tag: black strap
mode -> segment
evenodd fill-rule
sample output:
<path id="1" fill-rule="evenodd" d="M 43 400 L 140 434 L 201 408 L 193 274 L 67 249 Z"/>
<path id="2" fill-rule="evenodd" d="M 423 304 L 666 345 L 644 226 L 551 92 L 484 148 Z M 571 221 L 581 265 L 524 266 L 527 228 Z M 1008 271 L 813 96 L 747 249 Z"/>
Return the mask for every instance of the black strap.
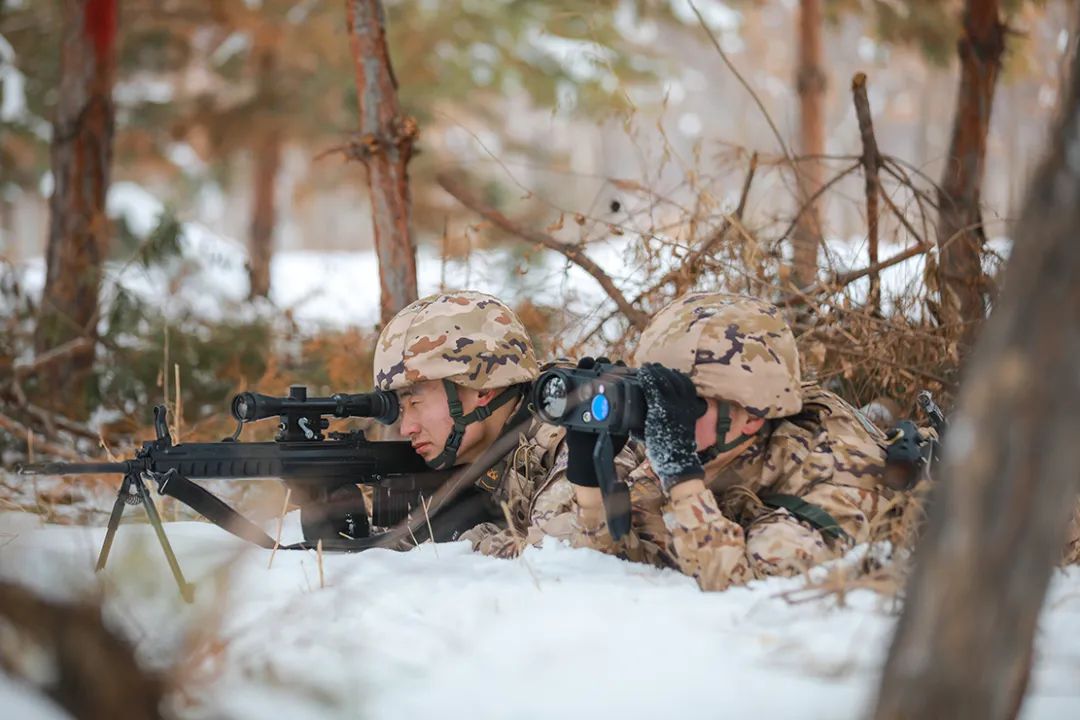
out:
<path id="1" fill-rule="evenodd" d="M 703 466 L 723 454 L 737 447 L 747 440 L 753 437 L 758 433 L 742 433 L 735 439 L 729 442 L 725 439 L 731 427 L 730 404 L 726 401 L 719 401 L 716 428 L 717 439 L 715 443 L 697 454 Z"/>
<path id="2" fill-rule="evenodd" d="M 769 507 L 786 510 L 799 519 L 807 522 L 817 529 L 823 534 L 835 540 L 853 540 L 850 536 L 843 530 L 836 519 L 822 507 L 794 495 L 777 493 L 758 496 L 762 503 Z"/>
<path id="3" fill-rule="evenodd" d="M 443 382 L 453 426 L 446 440 L 443 451 L 427 464 L 435 469 L 445 469 L 453 466 L 456 462 L 459 449 L 467 426 L 475 422 L 481 422 L 487 418 L 497 409 L 511 400 L 520 396 L 522 390 L 518 384 L 505 389 L 486 405 L 477 407 L 467 414 L 463 413 L 463 409 L 456 384 L 444 378 Z"/>
<path id="4" fill-rule="evenodd" d="M 172 471 L 154 478 L 157 482 L 159 494 L 166 495 L 174 498 L 228 532 L 244 540 L 264 548 L 273 548 L 275 544 L 274 540 L 260 528 L 206 489 Z"/>

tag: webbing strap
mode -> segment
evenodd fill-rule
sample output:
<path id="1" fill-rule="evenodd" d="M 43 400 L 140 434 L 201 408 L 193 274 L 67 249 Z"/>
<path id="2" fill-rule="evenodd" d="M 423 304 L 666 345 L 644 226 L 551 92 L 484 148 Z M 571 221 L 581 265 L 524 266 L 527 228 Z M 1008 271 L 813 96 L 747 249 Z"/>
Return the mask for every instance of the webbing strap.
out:
<path id="1" fill-rule="evenodd" d="M 275 544 L 274 540 L 260 528 L 227 504 L 204 488 L 172 471 L 157 479 L 159 494 L 170 496 L 176 499 L 223 529 L 238 537 L 261 547 L 271 549 Z"/>
<path id="2" fill-rule="evenodd" d="M 794 495 L 777 493 L 758 496 L 762 503 L 769 507 L 786 510 L 799 519 L 808 522 L 823 534 L 835 540 L 851 540 L 850 536 L 842 529 L 836 519 L 822 507 Z"/>
<path id="3" fill-rule="evenodd" d="M 453 466 L 456 462 L 458 453 L 467 426 L 475 422 L 481 422 L 489 417 L 498 408 L 520 395 L 520 389 L 517 385 L 506 388 L 485 406 L 478 406 L 465 415 L 456 384 L 444 378 L 443 382 L 453 426 L 446 440 L 443 451 L 427 464 L 434 469 L 445 469 Z"/>
<path id="4" fill-rule="evenodd" d="M 754 437 L 757 433 L 742 433 L 735 439 L 731 441 L 725 441 L 726 437 L 731 428 L 730 405 L 727 401 L 719 401 L 717 414 L 716 433 L 717 439 L 715 443 L 697 454 L 703 466 L 723 454 L 737 447 L 750 438 Z"/>

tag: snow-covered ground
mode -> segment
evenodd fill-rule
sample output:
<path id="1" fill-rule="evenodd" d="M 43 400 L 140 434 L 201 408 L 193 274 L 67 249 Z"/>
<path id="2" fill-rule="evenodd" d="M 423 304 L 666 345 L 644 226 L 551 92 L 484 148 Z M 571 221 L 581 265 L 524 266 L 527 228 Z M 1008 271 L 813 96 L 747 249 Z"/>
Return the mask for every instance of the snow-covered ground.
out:
<path id="1" fill-rule="evenodd" d="M 73 596 L 107 583 L 107 615 L 135 641 L 141 657 L 161 668 L 181 661 L 186 685 L 172 700 L 181 716 L 191 718 L 344 718 L 441 717 L 450 718 L 655 717 L 858 718 L 866 716 L 895 618 L 892 601 L 867 590 L 852 590 L 841 607 L 834 597 L 802 601 L 784 594 L 804 586 L 804 579 L 773 579 L 722 593 L 704 594 L 687 577 L 552 543 L 510 562 L 474 555 L 465 543 L 426 545 L 406 553 L 375 550 L 356 555 L 324 555 L 321 576 L 315 553 L 277 552 L 269 569 L 270 552 L 247 546 L 209 524 L 189 522 L 167 525 L 185 572 L 198 586 L 195 605 L 183 606 L 148 525 L 123 525 L 104 578 L 95 578 L 92 567 L 103 529 L 42 527 L 34 515 L 0 514 L 0 576 L 21 580 L 54 597 Z M 1029 720 L 1080 716 L 1080 567 L 1056 573 L 1042 621 L 1034 682 L 1022 715 Z M 0 681 L 0 710 L 20 704 L 20 717 L 55 717 L 37 707 L 17 686 Z M 298 532 L 295 522 L 287 522 L 286 535 Z"/>

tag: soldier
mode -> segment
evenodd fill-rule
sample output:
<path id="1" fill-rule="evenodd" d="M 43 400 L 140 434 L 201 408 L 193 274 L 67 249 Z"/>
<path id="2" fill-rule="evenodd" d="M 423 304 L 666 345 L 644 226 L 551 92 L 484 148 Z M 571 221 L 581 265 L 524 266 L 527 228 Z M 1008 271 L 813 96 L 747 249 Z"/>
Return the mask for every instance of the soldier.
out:
<path id="1" fill-rule="evenodd" d="M 673 563 L 683 572 L 696 578 L 703 590 L 718 590 L 762 576 L 797 574 L 872 537 L 889 509 L 895 505 L 896 493 L 881 484 L 885 468 L 885 436 L 837 396 L 816 385 L 802 384 L 794 335 L 776 307 L 754 299 L 714 293 L 684 295 L 656 315 L 643 334 L 635 357 L 648 406 L 644 434 L 648 461 L 631 474 L 630 481 L 660 488 L 662 521 L 668 532 L 663 544 Z M 579 486 L 574 489 L 580 507 L 574 543 L 612 552 L 620 551 L 605 529 L 598 491 Z"/>
<path id="2" fill-rule="evenodd" d="M 484 474 L 477 484 L 489 501 L 492 521 L 481 522 L 460 535 L 482 553 L 509 558 L 547 534 L 569 538 L 573 524 L 573 487 L 566 480 L 568 457 L 563 429 L 529 420 L 524 397 L 540 369 L 528 333 L 513 311 L 498 299 L 478 292 L 458 291 L 433 295 L 416 301 L 398 313 L 382 331 L 377 342 L 374 363 L 374 383 L 379 389 L 397 391 L 401 405 L 400 430 L 429 465 L 439 470 L 469 463 L 481 456 L 504 432 L 518 432 L 514 426 L 527 426 L 515 448 Z M 626 449 L 616 460 L 621 478 L 645 458 L 641 450 Z M 579 482 L 595 482 L 581 475 L 591 475 L 591 464 L 587 473 L 577 471 Z"/>

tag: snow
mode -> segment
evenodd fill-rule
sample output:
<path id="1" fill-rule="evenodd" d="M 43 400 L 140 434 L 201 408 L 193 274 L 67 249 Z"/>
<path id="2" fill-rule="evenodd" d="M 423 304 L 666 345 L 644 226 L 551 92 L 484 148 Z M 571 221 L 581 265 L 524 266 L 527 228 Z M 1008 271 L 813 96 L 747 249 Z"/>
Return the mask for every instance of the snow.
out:
<path id="1" fill-rule="evenodd" d="M 135 641 L 141 658 L 160 668 L 179 662 L 190 691 L 174 707 L 183 718 L 328 718 L 438 716 L 448 718 L 673 717 L 864 718 L 895 620 L 891 600 L 864 589 L 852 590 L 841 607 L 834 597 L 789 602 L 782 594 L 803 587 L 803 579 L 771 579 L 721 593 L 701 593 L 689 578 L 550 541 L 511 562 L 478 556 L 464 543 L 425 545 L 407 553 L 375 550 L 355 555 L 324 555 L 322 588 L 315 553 L 279 551 L 269 569 L 270 551 L 252 548 L 206 523 L 169 523 L 167 529 L 185 572 L 197 585 L 195 605 L 183 606 L 148 526 L 123 525 L 105 574 L 97 579 L 91 569 L 103 529 L 39 526 L 34 515 L 0 514 L 0 577 L 18 579 L 54 597 L 71 597 L 106 584 L 108 620 Z M 1023 719 L 1077 717 L 1080 709 L 1080 568 L 1056 572 L 1041 625 L 1034 679 Z M 0 707 L 12 702 L 12 687 L 0 684 Z M 297 521 L 290 515 L 286 535 L 297 536 Z"/>

